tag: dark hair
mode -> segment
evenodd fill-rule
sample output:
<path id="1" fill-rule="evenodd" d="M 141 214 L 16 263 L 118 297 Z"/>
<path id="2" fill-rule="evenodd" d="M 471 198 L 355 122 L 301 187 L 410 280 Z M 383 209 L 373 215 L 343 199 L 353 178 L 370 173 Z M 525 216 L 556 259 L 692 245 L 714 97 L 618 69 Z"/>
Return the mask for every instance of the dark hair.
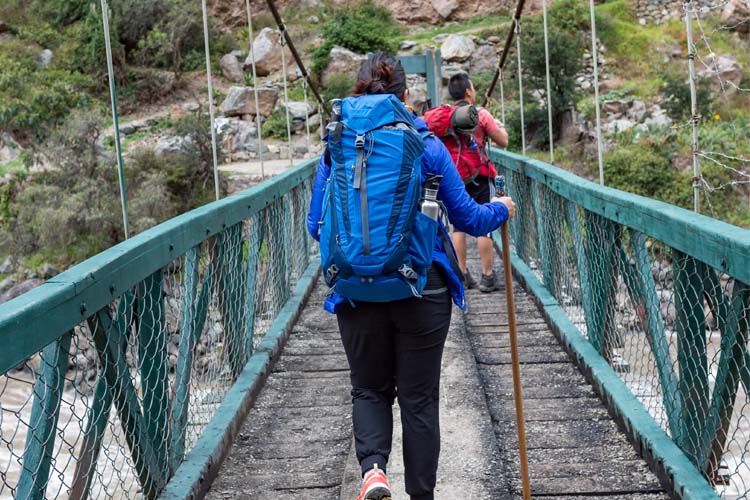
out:
<path id="1" fill-rule="evenodd" d="M 466 98 L 466 93 L 472 86 L 469 76 L 465 73 L 457 73 L 450 78 L 448 88 L 450 96 L 455 100 L 460 100 Z"/>
<path id="2" fill-rule="evenodd" d="M 403 94 L 406 88 L 406 76 L 403 68 L 399 60 L 390 55 L 380 52 L 370 56 L 362 65 L 359 71 L 356 83 L 351 91 L 351 95 L 358 96 L 369 94 L 393 94 L 400 98 Z"/>

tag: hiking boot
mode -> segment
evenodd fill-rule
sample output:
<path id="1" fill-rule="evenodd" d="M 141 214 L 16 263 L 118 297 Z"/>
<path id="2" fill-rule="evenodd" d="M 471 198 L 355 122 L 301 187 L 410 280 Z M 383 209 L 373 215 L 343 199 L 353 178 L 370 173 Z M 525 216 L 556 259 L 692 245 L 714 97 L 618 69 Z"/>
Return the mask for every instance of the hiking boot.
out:
<path id="1" fill-rule="evenodd" d="M 489 275 L 482 274 L 479 286 L 479 290 L 482 292 L 487 293 L 501 289 L 497 280 L 496 274 L 493 270 L 492 273 Z"/>
<path id="2" fill-rule="evenodd" d="M 471 275 L 468 269 L 463 273 L 464 275 L 464 285 L 465 289 L 471 289 L 476 288 L 477 284 L 473 277 Z"/>
<path id="3" fill-rule="evenodd" d="M 391 493 L 389 484 L 385 473 L 378 468 L 377 464 L 374 464 L 373 468 L 364 475 L 360 496 L 356 500 L 391 500 Z"/>

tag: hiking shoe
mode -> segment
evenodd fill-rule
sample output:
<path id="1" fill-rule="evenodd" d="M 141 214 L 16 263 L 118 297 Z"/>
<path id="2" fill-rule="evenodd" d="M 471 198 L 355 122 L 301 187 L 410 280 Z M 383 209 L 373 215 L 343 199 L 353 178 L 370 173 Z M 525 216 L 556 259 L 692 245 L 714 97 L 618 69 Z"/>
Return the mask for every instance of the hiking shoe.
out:
<path id="1" fill-rule="evenodd" d="M 468 269 L 463 273 L 464 275 L 464 285 L 465 289 L 472 289 L 477 287 L 477 283 L 471 275 Z"/>
<path id="2" fill-rule="evenodd" d="M 385 473 L 378 468 L 377 464 L 374 464 L 373 468 L 364 475 L 360 496 L 356 500 L 391 500 L 391 493 L 389 484 Z"/>
<path id="3" fill-rule="evenodd" d="M 492 292 L 500 289 L 495 272 L 494 271 L 489 275 L 482 274 L 479 286 L 480 291 L 486 293 Z"/>

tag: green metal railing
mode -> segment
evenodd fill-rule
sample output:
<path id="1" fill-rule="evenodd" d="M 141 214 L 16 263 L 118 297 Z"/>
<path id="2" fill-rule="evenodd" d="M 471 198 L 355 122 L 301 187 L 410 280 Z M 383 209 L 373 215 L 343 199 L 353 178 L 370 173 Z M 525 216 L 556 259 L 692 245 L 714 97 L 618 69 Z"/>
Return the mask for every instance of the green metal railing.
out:
<path id="1" fill-rule="evenodd" d="M 594 184 L 549 164 L 494 149 L 490 155 L 508 179 L 509 193 L 519 204 L 518 216 L 510 224 L 515 253 L 510 256 L 519 277 L 531 289 L 566 346 L 621 420 L 637 447 L 675 488 L 678 498 L 746 498 L 750 497 L 750 358 L 747 351 L 750 320 L 750 231 L 746 230 L 660 202 Z"/>
<path id="2" fill-rule="evenodd" d="M 21 297 L 0 306 L 0 476 L 0 497 L 23 499 L 194 496 L 226 450 L 231 434 L 277 351 L 318 270 L 305 226 L 315 162 L 310 161 L 256 187 L 167 221 L 76 266 Z"/>

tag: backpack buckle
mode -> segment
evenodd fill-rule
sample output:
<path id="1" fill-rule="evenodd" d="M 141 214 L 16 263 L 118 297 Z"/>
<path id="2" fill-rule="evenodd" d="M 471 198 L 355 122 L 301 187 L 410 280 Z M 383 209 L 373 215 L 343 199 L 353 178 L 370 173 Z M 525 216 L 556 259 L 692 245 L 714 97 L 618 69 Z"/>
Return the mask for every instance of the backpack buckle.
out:
<path id="1" fill-rule="evenodd" d="M 410 267 L 405 264 L 403 264 L 398 268 L 398 272 L 408 280 L 411 281 L 418 281 L 418 274 Z"/>
<path id="2" fill-rule="evenodd" d="M 365 136 L 363 135 L 357 135 L 355 138 L 355 147 L 358 149 L 364 149 L 365 145 Z"/>
<path id="3" fill-rule="evenodd" d="M 335 278 L 339 274 L 340 270 L 336 264 L 332 264 L 325 272 L 325 277 L 326 281 L 328 284 L 332 283 Z"/>

